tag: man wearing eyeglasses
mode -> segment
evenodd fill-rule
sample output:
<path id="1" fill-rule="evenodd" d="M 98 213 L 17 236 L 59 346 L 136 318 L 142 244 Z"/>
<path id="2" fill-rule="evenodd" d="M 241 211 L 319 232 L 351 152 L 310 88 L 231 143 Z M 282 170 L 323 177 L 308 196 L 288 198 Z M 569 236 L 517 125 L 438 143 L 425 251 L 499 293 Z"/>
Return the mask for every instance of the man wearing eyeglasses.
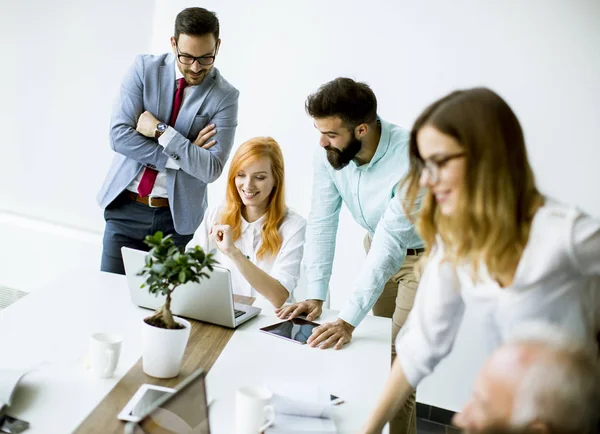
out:
<path id="1" fill-rule="evenodd" d="M 221 174 L 232 147 L 237 121 L 239 92 L 221 76 L 214 63 L 220 47 L 219 22 L 215 14 L 202 8 L 195 7 L 182 10 L 176 17 L 174 34 L 171 38 L 172 53 L 138 56 L 122 82 L 119 97 L 112 114 L 110 132 L 110 145 L 116 154 L 104 184 L 98 196 L 98 202 L 105 210 L 106 225 L 104 234 L 101 270 L 124 275 L 121 247 L 125 246 L 141 250 L 149 250 L 143 241 L 146 236 L 159 230 L 172 237 L 177 246 L 184 247 L 192 238 L 204 215 L 207 203 L 207 184 L 217 179 Z"/>

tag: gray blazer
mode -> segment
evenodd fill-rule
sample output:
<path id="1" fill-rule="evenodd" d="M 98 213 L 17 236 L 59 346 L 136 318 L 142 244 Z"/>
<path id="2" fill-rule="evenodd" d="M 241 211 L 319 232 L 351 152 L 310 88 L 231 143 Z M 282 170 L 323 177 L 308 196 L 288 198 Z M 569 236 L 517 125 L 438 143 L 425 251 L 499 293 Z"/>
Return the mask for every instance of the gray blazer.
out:
<path id="1" fill-rule="evenodd" d="M 196 86 L 189 92 L 177 118 L 174 129 L 178 132 L 165 148 L 155 141 L 137 133 L 135 129 L 139 117 L 146 109 L 162 122 L 168 122 L 172 110 L 175 88 L 175 56 L 171 53 L 159 55 L 139 55 L 123 80 L 119 96 L 113 109 L 110 128 L 110 146 L 116 153 L 104 183 L 97 197 L 98 204 L 105 209 L 135 178 L 146 166 L 159 170 L 167 170 L 167 185 L 170 207 L 176 231 L 180 234 L 193 234 L 202 221 L 207 204 L 207 184 L 216 180 L 220 176 L 233 144 L 237 123 L 239 91 L 224 79 L 214 67 L 201 85 Z M 210 123 L 216 124 L 216 144 L 207 151 L 192 143 L 201 129 Z M 181 170 L 164 169 L 169 157 L 176 161 Z"/>

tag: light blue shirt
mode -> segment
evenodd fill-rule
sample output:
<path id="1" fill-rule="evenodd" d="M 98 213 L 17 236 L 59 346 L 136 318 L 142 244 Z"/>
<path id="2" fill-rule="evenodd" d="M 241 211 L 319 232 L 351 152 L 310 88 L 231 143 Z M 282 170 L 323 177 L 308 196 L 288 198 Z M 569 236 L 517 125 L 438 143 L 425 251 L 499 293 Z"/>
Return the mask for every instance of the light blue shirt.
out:
<path id="1" fill-rule="evenodd" d="M 314 169 L 314 179 L 311 210 L 308 219 L 304 260 L 308 282 L 307 299 L 326 299 L 332 269 L 341 204 L 345 203 L 357 223 L 367 230 L 372 238 L 371 248 L 359 273 L 355 289 L 338 317 L 356 327 L 379 298 L 385 284 L 392 275 L 397 272 L 405 258 L 407 248 L 422 248 L 423 244 L 413 226 L 404 213 L 400 200 L 396 196 L 398 183 L 406 174 L 409 168 L 409 131 L 381 120 L 381 136 L 375 154 L 369 163 L 359 166 L 353 161 L 343 169 L 335 170 L 328 162 L 325 151 L 321 150 L 315 154 Z"/>

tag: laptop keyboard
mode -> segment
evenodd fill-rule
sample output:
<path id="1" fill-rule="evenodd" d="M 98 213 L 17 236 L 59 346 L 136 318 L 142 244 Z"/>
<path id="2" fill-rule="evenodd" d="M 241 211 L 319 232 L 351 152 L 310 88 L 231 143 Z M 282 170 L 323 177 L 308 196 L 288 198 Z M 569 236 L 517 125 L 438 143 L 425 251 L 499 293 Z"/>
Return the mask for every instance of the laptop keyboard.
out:
<path id="1" fill-rule="evenodd" d="M 245 311 L 234 309 L 235 318 L 237 318 L 241 316 L 246 313 Z"/>

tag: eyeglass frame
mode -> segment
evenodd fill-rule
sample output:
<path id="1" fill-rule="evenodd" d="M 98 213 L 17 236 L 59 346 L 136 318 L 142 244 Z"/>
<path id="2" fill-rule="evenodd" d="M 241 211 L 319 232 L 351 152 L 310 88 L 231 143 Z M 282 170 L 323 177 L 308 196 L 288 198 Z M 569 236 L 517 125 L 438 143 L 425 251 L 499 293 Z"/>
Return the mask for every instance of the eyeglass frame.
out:
<path id="1" fill-rule="evenodd" d="M 218 53 L 219 44 L 217 40 L 214 51 L 214 55 L 205 55 L 197 57 L 186 54 L 181 54 L 178 48 L 178 44 L 176 41 L 175 43 L 177 54 L 178 61 L 182 64 L 188 66 L 192 66 L 196 61 L 202 66 L 209 66 L 214 64 L 216 57 Z M 181 57 L 188 59 L 192 59 L 192 63 L 185 63 L 181 61 Z M 202 63 L 200 59 L 212 59 L 211 63 Z"/>
<path id="2" fill-rule="evenodd" d="M 447 163 L 457 158 L 466 157 L 466 152 L 462 151 L 454 154 L 447 155 L 437 160 L 424 160 L 420 157 L 416 159 L 417 163 L 417 173 L 420 178 L 426 169 L 431 182 L 434 183 L 438 181 L 439 179 L 440 172 L 444 167 Z"/>

